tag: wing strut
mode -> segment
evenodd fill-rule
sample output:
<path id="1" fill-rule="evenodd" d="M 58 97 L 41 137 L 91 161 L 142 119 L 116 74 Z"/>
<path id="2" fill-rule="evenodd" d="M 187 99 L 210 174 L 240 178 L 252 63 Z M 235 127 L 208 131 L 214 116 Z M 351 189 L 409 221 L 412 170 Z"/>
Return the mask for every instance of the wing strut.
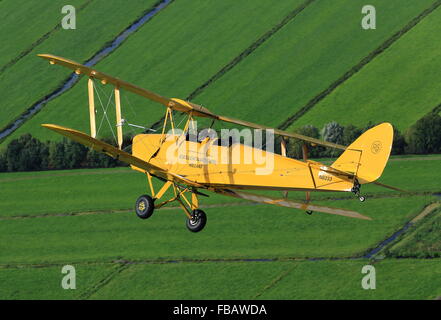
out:
<path id="1" fill-rule="evenodd" d="M 122 148 L 123 141 L 123 137 L 122 126 L 123 124 L 121 116 L 121 111 L 120 94 L 120 90 L 118 86 L 115 86 L 114 91 L 115 100 L 116 116 L 117 136 L 118 144 L 120 151 Z"/>
<path id="2" fill-rule="evenodd" d="M 90 126 L 91 136 L 92 138 L 96 138 L 96 127 L 95 110 L 94 91 L 94 84 L 93 79 L 89 77 L 88 82 L 88 90 L 89 106 Z"/>

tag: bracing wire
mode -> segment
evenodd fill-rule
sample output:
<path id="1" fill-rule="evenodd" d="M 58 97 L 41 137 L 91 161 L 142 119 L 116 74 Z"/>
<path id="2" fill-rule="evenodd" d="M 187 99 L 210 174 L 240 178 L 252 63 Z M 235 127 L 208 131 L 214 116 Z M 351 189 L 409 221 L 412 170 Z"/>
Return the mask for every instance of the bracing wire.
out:
<path id="1" fill-rule="evenodd" d="M 111 99 L 113 95 L 113 90 L 112 93 L 109 95 L 108 100 L 105 108 L 104 105 L 101 99 L 100 94 L 98 91 L 99 86 L 98 88 L 95 84 L 95 82 L 93 82 L 93 86 L 97 96 L 100 103 L 100 105 L 103 110 L 103 116 L 100 123 L 97 133 L 97 136 L 102 126 L 104 119 L 105 118 L 111 130 L 114 139 L 117 144 L 117 139 L 112 126 L 109 119 L 107 115 L 108 108 L 111 103 Z M 104 91 L 103 90 L 102 93 L 105 97 L 106 95 Z"/>

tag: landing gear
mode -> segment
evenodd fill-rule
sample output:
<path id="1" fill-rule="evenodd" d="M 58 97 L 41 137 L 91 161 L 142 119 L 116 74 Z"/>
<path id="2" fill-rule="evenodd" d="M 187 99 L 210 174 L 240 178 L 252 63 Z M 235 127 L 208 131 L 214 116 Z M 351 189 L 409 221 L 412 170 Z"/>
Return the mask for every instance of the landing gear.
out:
<path id="1" fill-rule="evenodd" d="M 135 211 L 137 216 L 142 219 L 146 219 L 150 217 L 155 209 L 159 209 L 167 204 L 176 201 L 183 210 L 187 218 L 186 224 L 188 229 L 192 232 L 200 232 L 205 226 L 207 221 L 207 217 L 204 211 L 198 209 L 199 204 L 197 195 L 205 195 L 197 191 L 196 188 L 181 186 L 171 181 L 166 181 L 159 191 L 157 193 L 153 188 L 152 179 L 149 173 L 146 172 L 151 193 L 151 196 L 147 195 L 143 195 L 138 198 L 135 205 Z M 160 200 L 171 186 L 173 190 L 174 196 L 167 200 L 160 202 Z M 186 194 L 191 193 L 191 199 L 188 199 Z"/>
<path id="2" fill-rule="evenodd" d="M 150 217 L 153 213 L 154 209 L 154 200 L 148 195 L 141 195 L 137 200 L 135 206 L 135 211 L 138 217 L 142 219 L 146 219 Z"/>
<path id="3" fill-rule="evenodd" d="M 360 189 L 361 185 L 359 183 L 357 179 L 356 179 L 354 183 L 354 185 L 351 190 L 351 192 L 352 192 L 358 197 L 360 202 L 364 202 L 366 199 L 365 197 L 360 194 Z"/>
<path id="4" fill-rule="evenodd" d="M 187 219 L 186 225 L 189 230 L 193 232 L 198 232 L 202 230 L 206 224 L 207 218 L 205 212 L 199 209 L 194 209 L 191 215 L 191 219 Z"/>

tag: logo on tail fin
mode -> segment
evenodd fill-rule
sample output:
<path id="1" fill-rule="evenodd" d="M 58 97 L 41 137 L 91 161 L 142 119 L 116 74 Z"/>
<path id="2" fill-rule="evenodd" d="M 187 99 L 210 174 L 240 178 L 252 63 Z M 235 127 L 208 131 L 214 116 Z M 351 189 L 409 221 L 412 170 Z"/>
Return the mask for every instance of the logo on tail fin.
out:
<path id="1" fill-rule="evenodd" d="M 373 154 L 377 154 L 381 151 L 382 147 L 382 145 L 381 141 L 377 141 L 379 140 L 375 141 L 374 141 L 371 146 L 371 151 Z"/>

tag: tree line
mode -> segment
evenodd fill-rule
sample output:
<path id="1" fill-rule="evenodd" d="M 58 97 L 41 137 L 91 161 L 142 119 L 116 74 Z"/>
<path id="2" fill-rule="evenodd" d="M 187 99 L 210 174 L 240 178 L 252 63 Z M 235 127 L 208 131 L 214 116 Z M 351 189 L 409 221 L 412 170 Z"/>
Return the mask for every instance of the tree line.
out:
<path id="1" fill-rule="evenodd" d="M 441 116 L 436 113 L 429 113 L 414 124 L 402 134 L 396 127 L 393 128 L 394 132 L 393 144 L 391 152 L 392 155 L 417 154 L 424 154 L 441 153 Z M 332 121 L 324 126 L 321 130 L 311 125 L 306 125 L 295 130 L 295 132 L 304 135 L 343 145 L 349 145 L 364 132 L 378 124 L 370 123 L 362 129 L 352 125 L 343 126 L 336 122 Z M 312 158 L 335 157 L 339 156 L 344 151 L 317 146 L 308 150 L 308 156 Z M 302 146 L 303 142 L 297 139 L 291 138 L 287 142 L 287 156 L 294 158 L 302 158 Z"/>
<path id="2" fill-rule="evenodd" d="M 127 165 L 115 159 L 97 152 L 80 144 L 65 138 L 60 141 L 49 141 L 43 142 L 29 134 L 25 134 L 16 139 L 12 140 L 4 150 L 0 151 L 0 172 L 29 171 L 61 169 L 90 168 L 106 168 Z M 394 127 L 394 137 L 392 155 L 441 153 L 441 116 L 436 113 L 430 113 L 418 121 L 403 133 Z M 298 128 L 295 132 L 308 136 L 343 145 L 348 145 L 364 132 L 376 124 L 369 123 L 365 128 L 358 128 L 352 125 L 343 126 L 334 121 L 328 123 L 320 130 L 312 125 L 308 125 Z M 309 149 L 309 158 L 338 157 L 343 151 L 317 146 Z M 302 141 L 292 138 L 287 140 L 287 156 L 294 158 L 302 158 Z M 123 145 L 129 146 L 132 138 L 125 136 Z M 112 144 L 109 139 L 102 139 L 107 143 Z M 130 149 L 125 150 L 130 153 Z M 276 146 L 280 146 L 279 142 Z"/>
<path id="3" fill-rule="evenodd" d="M 64 138 L 60 141 L 47 141 L 43 142 L 29 134 L 24 134 L 17 139 L 12 140 L 5 149 L 0 152 L 0 172 L 29 171 L 51 170 L 85 168 L 107 168 L 119 166 L 126 166 L 128 165 L 113 158 L 93 150 L 69 139 Z M 109 139 L 103 139 L 103 141 L 112 144 Z M 124 140 L 127 146 L 127 137 Z M 129 149 L 125 151 L 131 152 Z"/>

